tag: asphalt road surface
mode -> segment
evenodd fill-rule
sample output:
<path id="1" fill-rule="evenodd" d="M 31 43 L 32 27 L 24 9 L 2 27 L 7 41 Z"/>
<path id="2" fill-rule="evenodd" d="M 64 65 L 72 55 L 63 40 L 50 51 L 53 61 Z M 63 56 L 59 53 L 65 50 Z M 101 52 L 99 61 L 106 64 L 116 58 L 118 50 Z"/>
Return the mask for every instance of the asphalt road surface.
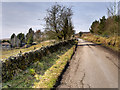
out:
<path id="1" fill-rule="evenodd" d="M 62 77 L 62 79 L 58 88 L 118 88 L 118 59 L 117 55 L 116 55 L 108 50 L 100 46 L 100 45 L 85 41 L 81 39 L 79 39 L 79 41 L 77 49 L 70 63 L 68 68 Z"/>

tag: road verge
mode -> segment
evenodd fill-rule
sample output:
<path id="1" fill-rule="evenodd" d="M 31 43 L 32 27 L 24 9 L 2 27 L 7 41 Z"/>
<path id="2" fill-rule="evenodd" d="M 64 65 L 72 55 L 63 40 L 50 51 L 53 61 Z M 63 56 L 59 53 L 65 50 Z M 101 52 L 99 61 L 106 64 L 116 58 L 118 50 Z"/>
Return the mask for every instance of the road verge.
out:
<path id="1" fill-rule="evenodd" d="M 42 77 L 42 80 L 41 78 L 40 82 L 34 84 L 33 88 L 53 88 L 57 82 L 55 81 L 59 80 L 60 77 L 63 73 L 66 67 L 67 64 L 68 66 L 68 63 L 72 56 L 75 50 L 76 46 L 75 45 L 70 49 L 69 49 L 65 54 L 60 57 L 52 67 L 48 69 Z"/>

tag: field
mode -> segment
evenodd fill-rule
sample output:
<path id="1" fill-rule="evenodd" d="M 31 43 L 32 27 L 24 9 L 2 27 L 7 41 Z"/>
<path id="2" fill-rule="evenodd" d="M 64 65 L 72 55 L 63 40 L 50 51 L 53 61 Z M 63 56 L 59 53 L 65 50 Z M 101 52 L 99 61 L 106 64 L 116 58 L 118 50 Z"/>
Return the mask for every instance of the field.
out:
<path id="1" fill-rule="evenodd" d="M 4 50 L 0 51 L 3 53 L 1 54 L 0 55 L 1 59 L 3 60 L 11 56 L 13 56 L 19 54 L 21 50 L 22 53 L 26 52 L 40 48 L 44 46 L 46 46 L 54 44 L 54 41 L 45 41 L 43 42 L 42 42 L 36 45 L 34 45 L 28 48 L 24 48 L 16 49 L 8 50 Z"/>

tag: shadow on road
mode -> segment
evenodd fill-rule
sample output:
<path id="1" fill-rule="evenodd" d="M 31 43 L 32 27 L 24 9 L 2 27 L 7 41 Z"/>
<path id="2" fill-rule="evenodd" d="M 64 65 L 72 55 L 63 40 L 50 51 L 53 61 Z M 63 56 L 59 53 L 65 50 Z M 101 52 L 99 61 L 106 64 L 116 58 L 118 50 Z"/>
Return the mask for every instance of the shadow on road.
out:
<path id="1" fill-rule="evenodd" d="M 76 45 L 79 46 L 98 46 L 99 45 L 100 46 L 102 44 L 82 44 L 80 45 Z"/>

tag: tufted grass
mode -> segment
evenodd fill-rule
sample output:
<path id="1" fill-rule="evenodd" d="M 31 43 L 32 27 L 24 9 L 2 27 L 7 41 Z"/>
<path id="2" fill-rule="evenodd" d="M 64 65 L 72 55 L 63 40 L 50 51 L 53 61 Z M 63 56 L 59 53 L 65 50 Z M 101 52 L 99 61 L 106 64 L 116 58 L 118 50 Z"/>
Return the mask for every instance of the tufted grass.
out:
<path id="1" fill-rule="evenodd" d="M 84 34 L 82 38 L 88 41 L 95 42 L 93 43 L 101 44 L 105 46 L 110 48 L 115 51 L 120 52 L 120 37 L 116 36 L 113 36 L 112 38 L 112 36 L 108 38 L 106 37 L 98 36 L 90 34 L 87 36 L 88 35 L 84 36 Z"/>
<path id="2" fill-rule="evenodd" d="M 35 82 L 33 87 L 31 88 L 53 88 L 53 87 L 55 84 L 62 71 L 67 63 L 68 60 L 70 60 L 71 56 L 73 53 L 75 46 L 73 46 L 73 47 L 66 52 L 66 53 L 61 56 L 60 57 L 52 67 L 47 70 L 43 76 L 41 76 L 41 78 L 39 82 Z"/>
<path id="3" fill-rule="evenodd" d="M 44 81 L 46 82 L 44 83 L 49 83 L 47 87 L 49 86 L 50 87 L 54 84 L 56 79 L 57 79 L 58 76 L 61 72 L 66 64 L 67 60 L 69 60 L 69 59 L 71 56 L 73 52 L 73 48 L 75 48 L 71 46 L 73 45 L 71 45 L 63 47 L 57 51 L 46 56 L 41 59 L 33 64 L 24 71 L 22 71 L 16 75 L 13 79 L 14 80 L 10 80 L 5 83 L 1 84 L 3 85 L 2 88 L 9 88 L 7 87 L 16 88 L 32 88 L 37 85 L 35 84 L 38 83 L 44 80 L 44 78 L 47 78 L 55 73 L 57 73 L 57 78 L 56 76 L 51 78 L 52 81 L 48 82 Z M 46 84 L 44 85 L 46 88 Z M 52 71 L 52 72 L 49 71 L 53 70 Z"/>

